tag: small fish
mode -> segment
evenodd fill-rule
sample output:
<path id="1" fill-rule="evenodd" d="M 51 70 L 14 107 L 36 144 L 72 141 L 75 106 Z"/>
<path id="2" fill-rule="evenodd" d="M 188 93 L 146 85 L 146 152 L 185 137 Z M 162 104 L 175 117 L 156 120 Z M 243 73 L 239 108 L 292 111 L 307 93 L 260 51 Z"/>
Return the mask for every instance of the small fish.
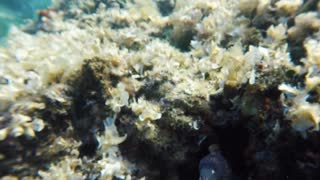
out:
<path id="1" fill-rule="evenodd" d="M 200 160 L 199 167 L 200 176 L 199 180 L 230 180 L 231 178 L 231 171 L 229 167 L 227 162 L 221 153 L 217 145 L 212 145 L 210 148 L 210 153 L 206 156 Z"/>

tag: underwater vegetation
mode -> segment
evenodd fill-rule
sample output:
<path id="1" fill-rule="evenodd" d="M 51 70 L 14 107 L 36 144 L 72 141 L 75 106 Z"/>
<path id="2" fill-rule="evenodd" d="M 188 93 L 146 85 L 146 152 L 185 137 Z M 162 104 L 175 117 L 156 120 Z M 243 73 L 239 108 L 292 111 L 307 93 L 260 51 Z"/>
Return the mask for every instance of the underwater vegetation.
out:
<path id="1" fill-rule="evenodd" d="M 320 136 L 319 132 L 320 110 L 319 100 L 320 68 L 320 21 L 319 17 L 320 3 L 314 0 L 123 0 L 56 0 L 50 7 L 39 10 L 34 20 L 20 27 L 13 26 L 8 33 L 6 47 L 0 47 L 0 178 L 5 179 L 156 179 L 178 180 L 209 179 L 270 180 L 295 179 L 318 180 L 320 176 Z"/>

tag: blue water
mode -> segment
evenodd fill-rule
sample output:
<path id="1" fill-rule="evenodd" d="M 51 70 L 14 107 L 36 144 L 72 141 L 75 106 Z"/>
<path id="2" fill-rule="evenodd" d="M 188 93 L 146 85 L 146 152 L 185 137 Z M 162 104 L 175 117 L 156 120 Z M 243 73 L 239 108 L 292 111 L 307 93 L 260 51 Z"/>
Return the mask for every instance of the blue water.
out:
<path id="1" fill-rule="evenodd" d="M 31 19 L 35 20 L 37 16 L 37 10 L 40 9 L 44 9 L 50 5 L 52 0 L 0 0 L 0 40 L 3 40 L 7 34 L 9 30 L 12 25 L 20 25 Z"/>

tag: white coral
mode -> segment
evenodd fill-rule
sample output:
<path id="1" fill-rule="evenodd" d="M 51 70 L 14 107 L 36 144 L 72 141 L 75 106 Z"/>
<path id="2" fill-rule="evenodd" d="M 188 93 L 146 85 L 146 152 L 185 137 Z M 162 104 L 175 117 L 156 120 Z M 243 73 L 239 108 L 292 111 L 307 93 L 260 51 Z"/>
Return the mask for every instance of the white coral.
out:
<path id="1" fill-rule="evenodd" d="M 18 137 L 24 135 L 28 136 L 33 137 L 35 136 L 35 132 L 40 132 L 44 127 L 44 123 L 42 119 L 37 118 L 32 120 L 32 118 L 28 116 L 21 114 L 15 114 L 11 116 L 11 118 L 9 126 L 4 128 L 0 130 L 0 141 L 5 139 L 8 137 L 6 136 Z M 5 120 L 5 117 L 0 117 L 0 122 Z"/>
<path id="2" fill-rule="evenodd" d="M 275 4 L 278 9 L 282 11 L 284 11 L 289 14 L 292 14 L 302 5 L 303 1 L 304 0 L 281 0 L 275 3 Z"/>
<path id="3" fill-rule="evenodd" d="M 279 90 L 283 91 L 286 96 L 282 95 L 282 101 L 284 104 L 288 109 L 286 114 L 289 120 L 291 120 L 291 124 L 294 129 L 301 132 L 304 132 L 308 130 L 319 130 L 320 116 L 320 105 L 315 103 L 310 103 L 305 100 L 309 97 L 306 90 L 299 90 L 291 86 L 284 84 L 279 85 Z"/>
<path id="4" fill-rule="evenodd" d="M 135 102 L 131 103 L 131 108 L 134 113 L 139 116 L 139 120 L 142 121 L 153 120 L 157 120 L 161 118 L 162 116 L 159 106 L 150 102 L 149 102 L 142 98 L 139 98 L 137 102 Z"/>
<path id="5" fill-rule="evenodd" d="M 121 83 L 118 83 L 117 88 L 114 88 L 110 89 L 111 97 L 112 98 L 106 101 L 106 105 L 110 105 L 113 111 L 117 113 L 119 113 L 121 109 L 121 107 L 126 106 L 128 105 L 129 95 L 125 88 L 126 88 L 125 84 Z"/>
<path id="6" fill-rule="evenodd" d="M 42 178 L 50 180 L 54 180 L 58 179 L 65 180 L 74 180 L 83 179 L 83 177 L 84 175 L 76 170 L 77 168 L 78 167 L 82 165 L 82 163 L 81 159 L 69 157 L 65 157 L 65 159 L 61 161 L 56 164 L 52 164 L 49 169 L 48 171 L 39 171 L 39 174 Z"/>

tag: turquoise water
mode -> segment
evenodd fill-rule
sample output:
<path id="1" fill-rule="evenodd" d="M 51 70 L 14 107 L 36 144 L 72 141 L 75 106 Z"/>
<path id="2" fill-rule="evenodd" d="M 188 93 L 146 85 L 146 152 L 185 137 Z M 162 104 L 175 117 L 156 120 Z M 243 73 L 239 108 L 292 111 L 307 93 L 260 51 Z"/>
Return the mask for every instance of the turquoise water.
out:
<path id="1" fill-rule="evenodd" d="M 3 40 L 7 34 L 12 24 L 13 25 L 20 25 L 31 19 L 36 19 L 37 15 L 37 10 L 40 9 L 44 9 L 50 5 L 52 0 L 0 0 L 0 40 Z"/>

